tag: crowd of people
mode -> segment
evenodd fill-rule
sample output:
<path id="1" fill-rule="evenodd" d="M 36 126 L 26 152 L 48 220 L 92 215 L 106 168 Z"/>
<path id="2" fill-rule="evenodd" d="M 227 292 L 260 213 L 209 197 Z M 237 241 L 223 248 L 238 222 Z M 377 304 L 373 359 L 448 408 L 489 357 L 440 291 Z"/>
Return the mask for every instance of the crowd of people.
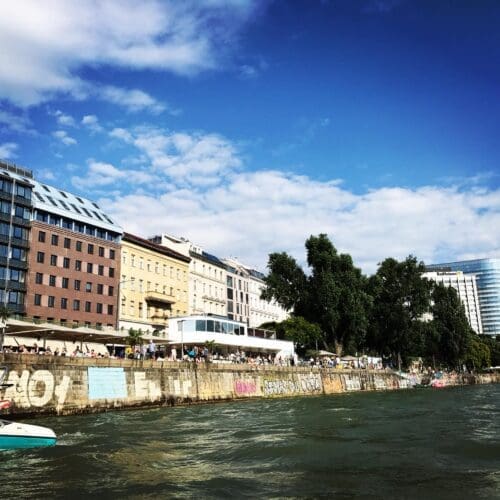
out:
<path id="1" fill-rule="evenodd" d="M 175 346 L 158 346 L 152 341 L 147 344 L 136 346 L 115 346 L 105 350 L 97 350 L 85 347 L 79 344 L 74 345 L 69 350 L 65 347 L 57 347 L 52 350 L 50 346 L 40 347 L 36 342 L 31 345 L 4 346 L 3 353 L 29 354 L 83 358 L 102 358 L 148 360 L 199 363 L 234 364 L 247 364 L 253 366 L 307 366 L 321 368 L 354 369 L 384 369 L 380 360 L 369 358 L 344 359 L 337 356 L 329 356 L 301 358 L 295 353 L 287 355 L 253 352 L 248 352 L 238 349 L 228 352 L 215 351 L 211 352 L 207 346 L 184 346 L 183 352 Z"/>

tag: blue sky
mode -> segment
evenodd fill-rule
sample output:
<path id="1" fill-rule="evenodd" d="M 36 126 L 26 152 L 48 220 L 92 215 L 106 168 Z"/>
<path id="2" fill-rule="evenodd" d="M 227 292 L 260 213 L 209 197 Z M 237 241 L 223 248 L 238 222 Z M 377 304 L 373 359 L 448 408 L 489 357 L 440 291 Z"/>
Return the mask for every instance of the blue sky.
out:
<path id="1" fill-rule="evenodd" d="M 342 0 L 270 1 L 231 0 L 169 1 L 138 0 L 73 2 L 53 0 L 46 2 L 24 1 L 0 3 L 0 156 L 33 170 L 38 179 L 96 200 L 128 231 L 145 237 L 161 232 L 188 237 L 210 251 L 264 269 L 269 251 L 285 251 L 304 261 L 303 242 L 310 234 L 327 233 L 339 250 L 350 253 L 367 274 L 386 256 L 402 258 L 411 253 L 427 262 L 500 255 L 499 125 L 500 117 L 500 5 L 493 1 Z"/>

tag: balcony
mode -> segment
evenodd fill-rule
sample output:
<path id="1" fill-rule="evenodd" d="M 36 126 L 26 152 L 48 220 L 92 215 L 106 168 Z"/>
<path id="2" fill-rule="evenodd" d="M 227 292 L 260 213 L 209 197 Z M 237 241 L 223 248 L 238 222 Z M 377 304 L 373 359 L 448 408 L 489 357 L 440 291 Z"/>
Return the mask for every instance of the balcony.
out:
<path id="1" fill-rule="evenodd" d="M 149 302 L 158 302 L 166 304 L 173 304 L 176 302 L 174 297 L 160 292 L 152 291 L 146 291 L 145 294 L 145 300 Z"/>

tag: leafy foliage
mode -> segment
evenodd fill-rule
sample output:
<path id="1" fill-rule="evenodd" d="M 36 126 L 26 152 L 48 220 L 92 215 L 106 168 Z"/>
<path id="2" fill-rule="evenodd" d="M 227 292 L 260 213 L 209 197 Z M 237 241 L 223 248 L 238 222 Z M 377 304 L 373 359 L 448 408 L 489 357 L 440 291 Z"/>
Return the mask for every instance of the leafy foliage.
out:
<path id="1" fill-rule="evenodd" d="M 136 330 L 131 328 L 128 332 L 128 336 L 125 340 L 127 344 L 134 348 L 135 347 L 139 345 L 142 345 L 143 341 L 142 333 L 141 330 Z"/>

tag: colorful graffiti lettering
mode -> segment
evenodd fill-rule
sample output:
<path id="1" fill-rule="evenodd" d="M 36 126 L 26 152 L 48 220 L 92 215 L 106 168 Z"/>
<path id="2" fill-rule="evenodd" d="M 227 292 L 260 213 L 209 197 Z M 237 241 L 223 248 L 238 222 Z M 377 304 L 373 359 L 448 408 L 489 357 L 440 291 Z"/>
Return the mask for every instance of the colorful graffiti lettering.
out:
<path id="1" fill-rule="evenodd" d="M 257 387 L 255 382 L 251 381 L 236 380 L 234 385 L 236 393 L 245 395 L 254 394 L 257 392 Z"/>
<path id="2" fill-rule="evenodd" d="M 264 394 L 269 395 L 277 395 L 299 393 L 309 393 L 320 392 L 322 389 L 321 380 L 319 376 L 310 375 L 312 376 L 303 376 L 296 380 L 289 379 L 281 380 L 264 380 Z"/>

